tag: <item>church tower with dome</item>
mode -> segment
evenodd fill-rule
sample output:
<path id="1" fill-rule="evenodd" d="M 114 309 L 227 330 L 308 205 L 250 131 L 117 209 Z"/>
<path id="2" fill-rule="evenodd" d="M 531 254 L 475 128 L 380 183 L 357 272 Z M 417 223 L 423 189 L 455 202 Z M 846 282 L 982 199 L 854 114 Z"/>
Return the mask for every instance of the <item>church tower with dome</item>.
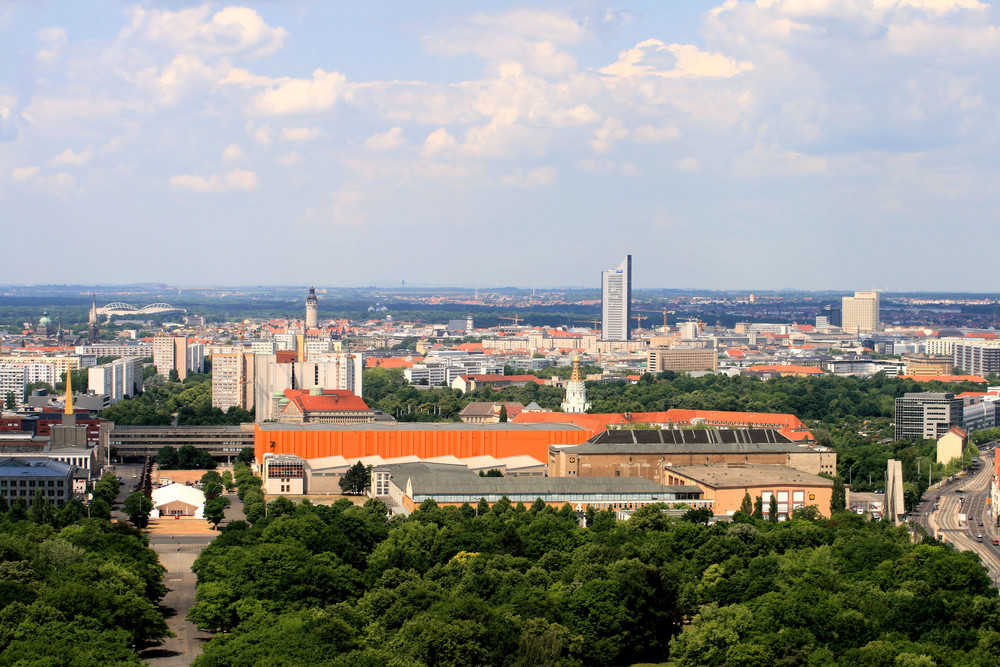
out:
<path id="1" fill-rule="evenodd" d="M 570 413 L 585 413 L 591 406 L 586 397 L 586 390 L 580 368 L 580 359 L 578 355 L 573 360 L 572 372 L 569 383 L 567 385 L 565 398 L 561 405 L 563 412 Z"/>

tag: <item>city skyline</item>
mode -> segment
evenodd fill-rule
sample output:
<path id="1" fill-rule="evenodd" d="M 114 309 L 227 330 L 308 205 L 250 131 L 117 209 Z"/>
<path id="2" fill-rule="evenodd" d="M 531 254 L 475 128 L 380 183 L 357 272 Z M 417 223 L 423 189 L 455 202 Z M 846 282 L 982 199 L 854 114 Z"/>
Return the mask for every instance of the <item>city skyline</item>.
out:
<path id="1" fill-rule="evenodd" d="M 963 261 L 943 272 L 914 271 L 913 259 L 946 227 L 981 236 L 997 208 L 997 87 L 991 83 L 1000 52 L 991 36 L 1000 24 L 996 8 L 974 0 L 904 0 L 863 6 L 846 2 L 807 6 L 791 1 L 589 4 L 570 10 L 552 3 L 498 3 L 486 9 L 461 3 L 195 3 L 102 1 L 81 13 L 76 2 L 0 3 L 0 34 L 9 55 L 0 66 L 0 195 L 8 234 L 26 241 L 35 233 L 79 242 L 48 245 L 44 263 L 30 251 L 6 257 L 4 282 L 115 284 L 150 281 L 179 284 L 466 285 L 593 285 L 593 271 L 613 257 L 631 253 L 643 270 L 634 287 L 991 293 L 1000 287 L 979 275 L 991 258 L 988 243 L 963 248 Z M 521 243 L 496 261 L 484 262 L 476 250 L 499 237 Z M 100 252 L 114 252 L 115 261 L 97 261 Z"/>

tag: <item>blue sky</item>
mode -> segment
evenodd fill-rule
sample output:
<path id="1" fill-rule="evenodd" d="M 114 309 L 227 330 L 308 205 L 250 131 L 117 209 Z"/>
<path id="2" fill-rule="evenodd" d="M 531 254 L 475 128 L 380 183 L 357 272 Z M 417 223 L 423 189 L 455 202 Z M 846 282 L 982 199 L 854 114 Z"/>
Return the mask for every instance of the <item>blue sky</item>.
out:
<path id="1" fill-rule="evenodd" d="M 242 284 L 544 286 L 599 285 L 599 274 L 631 250 L 636 287 L 768 288 L 1000 291 L 993 264 L 998 206 L 1000 18 L 993 6 L 973 0 L 776 0 L 670 3 L 266 2 L 234 3 L 88 1 L 0 4 L 0 229 L 8 240 L 0 282 Z"/>

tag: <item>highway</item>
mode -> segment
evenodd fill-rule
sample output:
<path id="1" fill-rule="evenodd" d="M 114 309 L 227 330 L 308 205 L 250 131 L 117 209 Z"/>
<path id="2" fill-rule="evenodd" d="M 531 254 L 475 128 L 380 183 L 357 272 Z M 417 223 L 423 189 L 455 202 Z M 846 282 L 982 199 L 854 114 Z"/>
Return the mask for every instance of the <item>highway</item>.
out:
<path id="1" fill-rule="evenodd" d="M 1000 584 L 1000 547 L 992 545 L 993 539 L 1000 539 L 1000 534 L 996 527 L 996 516 L 989 502 L 989 489 L 993 471 L 993 454 L 991 450 L 975 460 L 979 468 L 970 474 L 955 478 L 942 486 L 928 490 L 916 513 L 918 520 L 929 533 L 963 551 L 974 551 L 979 555 L 995 585 Z M 940 497 L 937 512 L 933 508 L 936 497 Z M 976 537 L 983 534 L 983 541 L 979 542 Z"/>

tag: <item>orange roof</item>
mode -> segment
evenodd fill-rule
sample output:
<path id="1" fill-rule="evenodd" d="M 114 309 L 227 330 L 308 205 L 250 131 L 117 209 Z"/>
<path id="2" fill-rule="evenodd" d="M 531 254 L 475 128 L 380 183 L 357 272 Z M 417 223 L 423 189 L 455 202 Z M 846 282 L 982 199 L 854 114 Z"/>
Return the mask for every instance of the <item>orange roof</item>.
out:
<path id="1" fill-rule="evenodd" d="M 965 335 L 966 338 L 970 338 L 985 339 L 992 340 L 997 338 L 997 334 L 990 332 L 970 332 Z"/>
<path id="2" fill-rule="evenodd" d="M 492 374 L 471 374 L 458 376 L 468 381 L 470 379 L 476 382 L 497 382 L 501 381 L 522 382 L 535 382 L 542 385 L 542 380 L 536 376 L 530 375 L 514 375 Z"/>
<path id="3" fill-rule="evenodd" d="M 592 432 L 592 436 L 604 431 L 610 425 L 622 425 L 638 423 L 690 424 L 693 419 L 703 420 L 710 425 L 744 427 L 775 428 L 783 435 L 794 441 L 810 441 L 814 439 L 811 433 L 796 416 L 790 414 L 671 409 L 664 412 L 591 414 L 585 413 L 523 413 L 514 421 L 518 423 L 573 423 Z"/>
<path id="4" fill-rule="evenodd" d="M 957 398 L 963 398 L 982 397 L 992 395 L 988 392 L 962 392 L 956 395 Z"/>
<path id="5" fill-rule="evenodd" d="M 820 369 L 815 367 L 790 365 L 753 365 L 748 370 L 759 372 L 798 374 L 812 375 L 819 374 L 826 374 Z"/>
<path id="6" fill-rule="evenodd" d="M 946 382 L 962 382 L 967 381 L 977 383 L 986 383 L 987 381 L 984 377 L 972 375 L 943 375 L 925 376 L 899 375 L 900 378 L 910 379 L 919 382 L 929 382 L 933 381 Z"/>
<path id="7" fill-rule="evenodd" d="M 299 390 L 285 389 L 284 394 L 292 402 L 288 405 L 295 404 L 302 413 L 311 412 L 368 411 L 369 407 L 363 400 L 348 390 L 324 390 L 322 395 L 310 395 L 309 390 Z"/>
<path id="8" fill-rule="evenodd" d="M 473 351 L 480 351 L 484 349 L 482 343 L 463 343 L 454 347 L 454 349 L 459 350 L 470 352 Z"/>
<path id="9" fill-rule="evenodd" d="M 743 350 L 735 349 L 730 349 L 725 352 L 731 358 L 744 358 L 745 354 Z"/>
<path id="10" fill-rule="evenodd" d="M 415 362 L 424 361 L 424 357 L 414 357 L 410 360 L 396 357 L 390 358 L 385 358 L 369 357 L 366 361 L 366 368 L 371 368 L 380 367 L 389 369 L 400 368 L 412 368 Z"/>

